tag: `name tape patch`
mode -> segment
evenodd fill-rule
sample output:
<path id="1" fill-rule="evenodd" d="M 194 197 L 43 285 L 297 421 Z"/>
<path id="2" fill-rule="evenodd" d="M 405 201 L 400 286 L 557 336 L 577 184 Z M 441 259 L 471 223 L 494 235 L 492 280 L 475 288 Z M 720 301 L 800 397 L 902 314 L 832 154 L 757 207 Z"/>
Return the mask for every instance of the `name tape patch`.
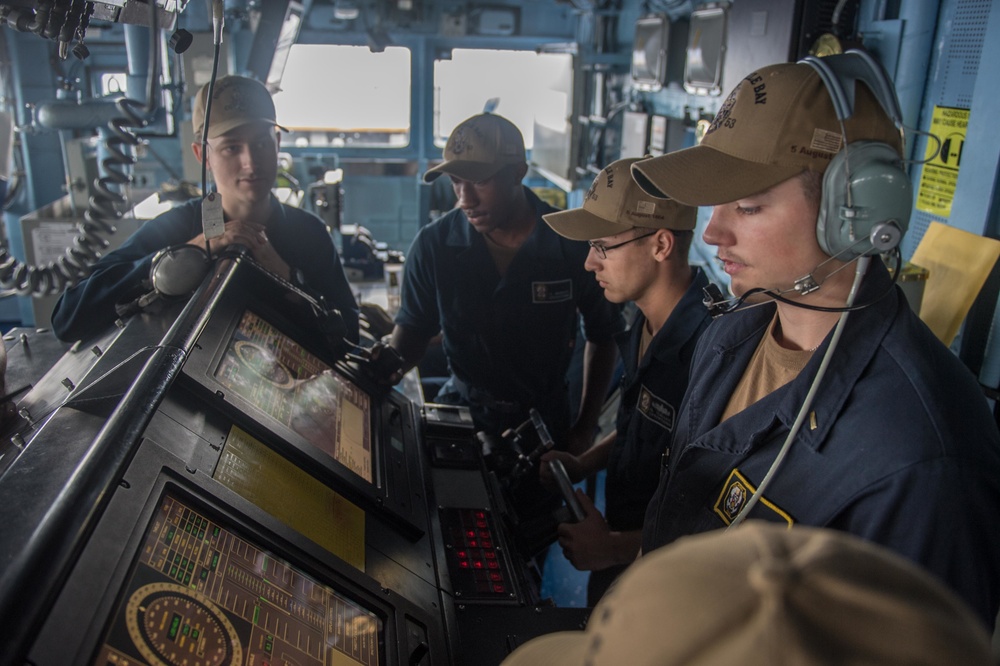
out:
<path id="1" fill-rule="evenodd" d="M 547 304 L 564 302 L 572 300 L 573 296 L 573 285 L 570 279 L 545 282 L 532 282 L 532 302 L 538 304 Z"/>
<path id="2" fill-rule="evenodd" d="M 637 410 L 646 418 L 661 426 L 669 432 L 673 431 L 676 418 L 676 410 L 673 405 L 652 393 L 645 385 L 642 385 L 637 401 Z"/>

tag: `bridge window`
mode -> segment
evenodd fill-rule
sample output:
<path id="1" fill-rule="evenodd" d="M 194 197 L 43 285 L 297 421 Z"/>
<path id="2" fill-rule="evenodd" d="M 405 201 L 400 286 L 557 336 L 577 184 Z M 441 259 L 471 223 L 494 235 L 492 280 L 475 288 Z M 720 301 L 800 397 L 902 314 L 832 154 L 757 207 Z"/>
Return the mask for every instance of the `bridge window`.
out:
<path id="1" fill-rule="evenodd" d="M 382 52 L 374 53 L 364 46 L 296 44 L 291 47 L 278 92 L 274 96 L 278 122 L 290 130 L 289 144 L 301 147 L 372 147 L 395 148 L 408 146 L 410 138 L 410 50 L 400 47 L 388 47 Z"/>
<path id="2" fill-rule="evenodd" d="M 530 150 L 534 146 L 535 125 L 563 130 L 571 115 L 573 62 L 571 55 L 564 53 L 538 53 L 531 51 L 453 49 L 450 60 L 436 60 L 434 70 L 435 100 L 435 145 L 443 147 L 451 131 L 464 119 L 483 112 L 488 106 L 518 126 L 524 136 L 526 148 Z"/>

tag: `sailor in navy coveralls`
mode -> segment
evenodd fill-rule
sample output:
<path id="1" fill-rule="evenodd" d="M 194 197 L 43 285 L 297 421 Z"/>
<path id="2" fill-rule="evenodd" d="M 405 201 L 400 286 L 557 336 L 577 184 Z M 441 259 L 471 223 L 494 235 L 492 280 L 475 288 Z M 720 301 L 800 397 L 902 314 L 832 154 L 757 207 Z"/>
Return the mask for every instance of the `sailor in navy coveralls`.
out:
<path id="1" fill-rule="evenodd" d="M 590 242 L 591 248 L 585 265 L 594 275 L 610 302 L 635 302 L 637 309 L 630 330 L 617 336 L 624 364 L 616 429 L 579 457 L 557 451 L 545 455 L 542 460 L 560 458 L 574 482 L 607 468 L 605 489 L 606 511 L 603 518 L 586 496 L 580 496 L 588 517 L 579 524 L 564 524 L 559 527 L 559 540 L 568 559 L 579 569 L 592 571 L 588 583 L 588 604 L 593 607 L 613 580 L 637 555 L 645 507 L 656 489 L 661 458 L 676 428 L 677 416 L 688 382 L 688 370 L 698 336 L 711 320 L 701 298 L 707 280 L 702 271 L 689 265 L 688 256 L 698 209 L 645 194 L 631 177 L 630 166 L 639 160 L 629 158 L 612 163 L 595 178 L 581 209 L 547 214 L 544 220 L 561 235 Z M 549 470 L 542 465 L 543 479 Z"/>
<path id="2" fill-rule="evenodd" d="M 605 301 L 599 288 L 582 266 L 589 247 L 584 243 L 561 238 L 542 222 L 541 215 L 555 211 L 520 183 L 526 174 L 523 139 L 515 126 L 501 116 L 482 114 L 464 121 L 452 132 L 444 152 L 445 161 L 427 172 L 426 181 L 447 173 L 458 199 L 457 208 L 419 231 L 404 263 L 401 304 L 390 343 L 405 361 L 403 371 L 419 362 L 432 338 L 440 332 L 451 376 L 434 401 L 468 405 L 478 428 L 496 436 L 528 419 L 530 407 L 538 408 L 559 447 L 583 451 L 592 441 L 617 357 L 614 335 L 624 328 L 619 308 Z M 566 376 L 582 316 L 586 343 L 583 394 L 579 414 L 571 415 Z"/>
<path id="3" fill-rule="evenodd" d="M 910 213 L 908 176 L 897 165 L 902 146 L 898 126 L 866 78 L 841 77 L 854 96 L 853 112 L 842 124 L 818 68 L 806 62 L 770 66 L 747 75 L 726 101 L 701 145 L 634 165 L 634 176 L 646 189 L 694 205 L 714 206 L 704 239 L 713 245 L 738 297 L 762 287 L 784 299 L 726 314 L 712 324 L 699 341 L 669 460 L 645 518 L 641 548 L 645 553 L 693 533 L 722 528 L 746 517 L 840 529 L 888 547 L 923 566 L 957 591 L 991 629 L 1000 603 L 1000 435 L 975 378 L 913 313 L 879 257 L 858 256 L 879 247 L 859 225 L 872 221 L 905 229 Z M 821 363 L 833 347 L 825 375 L 814 385 Z M 853 53 L 821 59 L 839 68 L 838 59 L 862 57 Z M 773 466 L 786 441 L 790 445 L 780 466 Z M 767 475 L 771 477 L 755 504 L 751 501 Z M 849 299 L 857 307 L 840 323 Z M 788 433 L 797 421 L 801 426 L 793 438 Z M 793 288 L 814 282 L 819 288 Z"/>

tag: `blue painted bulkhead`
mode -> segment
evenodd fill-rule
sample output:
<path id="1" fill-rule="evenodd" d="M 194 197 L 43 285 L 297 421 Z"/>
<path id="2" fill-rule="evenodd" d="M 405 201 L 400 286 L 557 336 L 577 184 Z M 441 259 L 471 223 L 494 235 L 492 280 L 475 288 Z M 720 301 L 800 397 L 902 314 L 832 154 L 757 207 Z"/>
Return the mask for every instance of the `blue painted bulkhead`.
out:
<path id="1" fill-rule="evenodd" d="M 363 3 L 359 19 L 338 20 L 333 2 L 309 0 L 303 3 L 306 18 L 297 40 L 302 43 L 365 45 L 369 39 L 367 28 L 377 20 L 391 43 L 411 50 L 410 143 L 400 148 L 282 148 L 293 157 L 294 176 L 301 184 L 310 182 L 317 168 L 343 168 L 344 223 L 364 225 L 392 248 L 405 251 L 416 230 L 430 218 L 432 191 L 419 176 L 441 152 L 434 142 L 434 61 L 454 48 L 493 48 L 533 50 L 568 44 L 575 53 L 583 94 L 576 122 L 594 147 L 577 171 L 577 182 L 567 193 L 567 205 L 578 205 L 596 170 L 618 157 L 623 111 L 638 111 L 668 119 L 668 150 L 694 145 L 696 121 L 712 117 L 725 95 L 687 94 L 679 81 L 683 51 L 671 50 L 667 84 L 658 91 L 641 90 L 628 75 L 637 18 L 658 13 L 683 28 L 703 2 L 622 0 L 617 2 L 512 0 L 499 5 L 445 1 L 402 3 Z M 936 107 L 970 109 L 963 161 L 955 186 L 952 209 L 947 218 L 917 210 L 903 244 L 904 257 L 911 257 L 930 221 L 937 220 L 977 234 L 999 235 L 996 188 L 1000 149 L 991 128 L 990 113 L 1000 92 L 981 64 L 994 61 L 1000 46 L 1000 16 L 990 0 L 926 0 L 911 3 L 862 0 L 857 7 L 857 28 L 862 41 L 885 64 L 897 86 L 906 124 L 915 129 L 907 135 L 914 185 L 919 187 L 930 119 Z M 84 127 L 58 130 L 39 126 L 33 115 L 39 106 L 55 102 L 58 89 L 85 102 L 96 98 L 101 74 L 129 70 L 128 54 L 141 47 L 126 43 L 128 25 L 94 23 L 87 40 L 91 56 L 85 61 L 57 59 L 54 44 L 5 28 L 8 58 L 4 77 L 21 144 L 22 189 L 3 214 L 12 254 L 23 255 L 19 219 L 63 196 L 67 188 L 59 137 L 84 137 L 94 131 Z M 148 132 L 135 170 L 137 191 L 174 179 L 189 148 L 176 134 Z M 249 11 L 256 3 L 227 0 L 223 50 L 228 71 L 239 71 L 254 49 L 254 31 Z M 976 318 L 978 356 L 989 370 L 984 383 L 995 387 L 1000 381 L 1000 348 L 991 335 L 995 297 Z M 210 2 L 188 2 L 176 23 L 202 40 L 211 38 Z M 517 18 L 513 34 L 491 34 L 469 18 L 479 11 L 500 7 Z M 178 99 L 171 118 L 180 127 L 188 118 L 186 99 L 196 88 L 176 62 L 168 87 Z M 26 297 L 0 299 L 0 320 L 32 324 Z M 713 250 L 697 240 L 693 258 L 722 282 L 712 260 Z M 795 3 L 734 0 L 728 8 L 743 6 L 758 11 Z M 552 185 L 540 176 L 532 176 L 531 185 Z M 607 94 L 594 94 L 597 82 L 603 82 Z M 686 29 L 670 36 L 687 39 Z M 702 210 L 700 229 L 710 212 Z"/>

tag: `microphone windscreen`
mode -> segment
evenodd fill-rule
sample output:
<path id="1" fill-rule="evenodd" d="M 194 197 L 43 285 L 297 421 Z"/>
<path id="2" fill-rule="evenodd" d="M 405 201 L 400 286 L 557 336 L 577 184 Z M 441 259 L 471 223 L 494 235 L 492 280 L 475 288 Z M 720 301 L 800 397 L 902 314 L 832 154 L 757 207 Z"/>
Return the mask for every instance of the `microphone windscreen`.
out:
<path id="1" fill-rule="evenodd" d="M 192 245 L 181 245 L 164 249 L 156 255 L 153 260 L 150 279 L 155 290 L 163 296 L 171 297 L 189 295 L 199 286 L 208 273 L 209 264 L 206 252 L 202 248 Z"/>

